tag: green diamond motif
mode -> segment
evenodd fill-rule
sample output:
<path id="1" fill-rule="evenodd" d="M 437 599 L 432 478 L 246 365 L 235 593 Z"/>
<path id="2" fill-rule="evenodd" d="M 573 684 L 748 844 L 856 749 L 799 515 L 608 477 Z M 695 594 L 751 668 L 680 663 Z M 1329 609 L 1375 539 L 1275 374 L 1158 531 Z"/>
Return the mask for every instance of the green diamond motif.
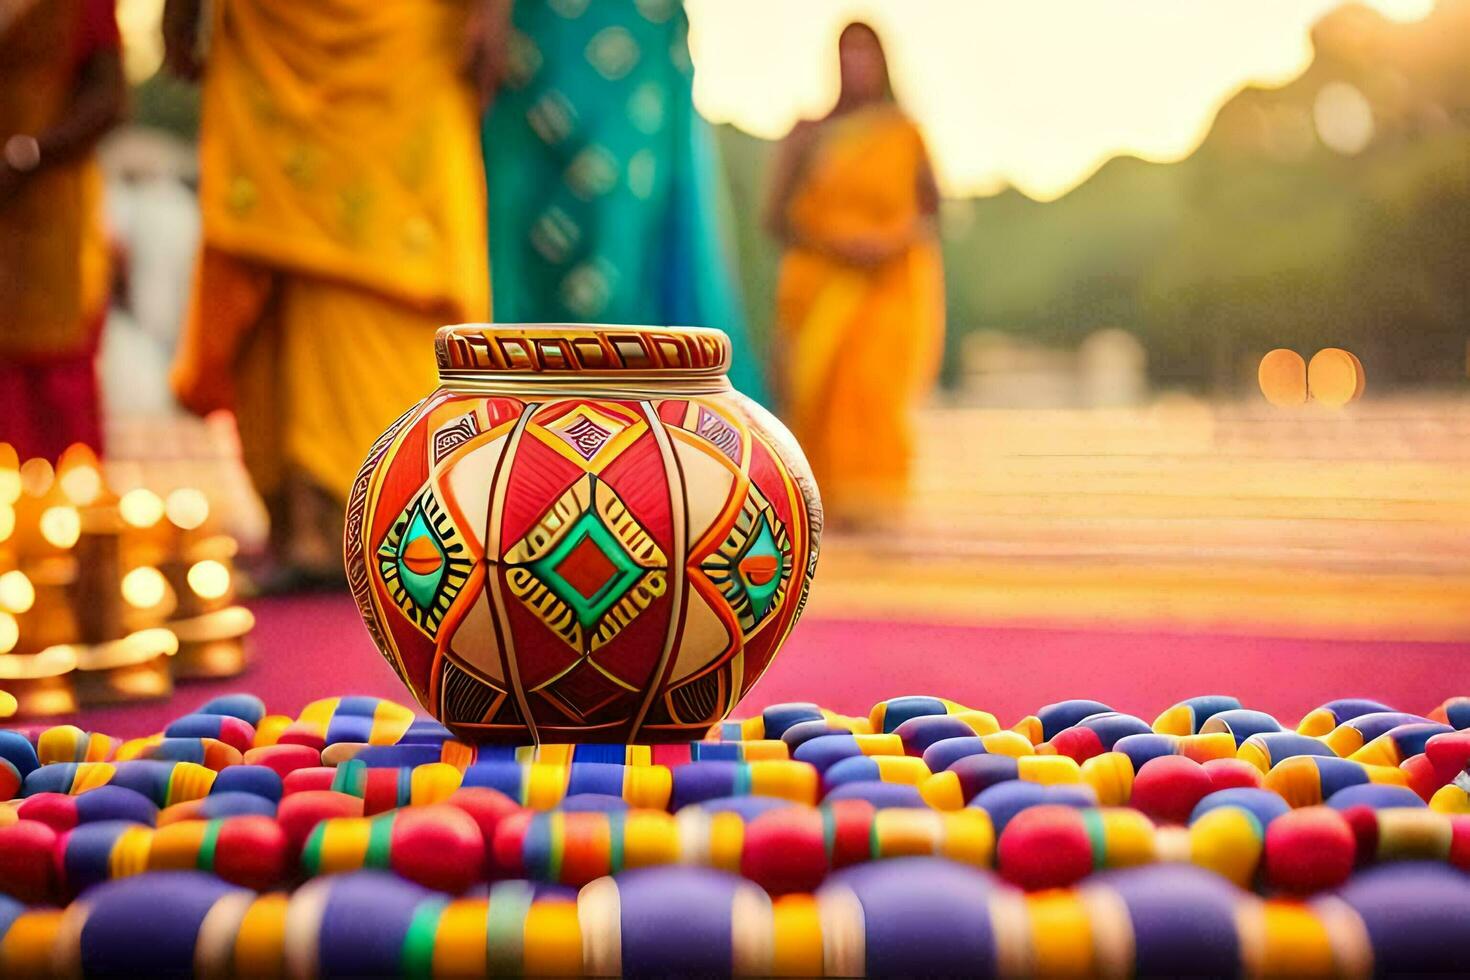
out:
<path id="1" fill-rule="evenodd" d="M 636 563 L 593 511 L 582 514 L 552 550 L 527 566 L 574 614 L 583 629 L 589 629 L 638 582 L 645 570 Z"/>

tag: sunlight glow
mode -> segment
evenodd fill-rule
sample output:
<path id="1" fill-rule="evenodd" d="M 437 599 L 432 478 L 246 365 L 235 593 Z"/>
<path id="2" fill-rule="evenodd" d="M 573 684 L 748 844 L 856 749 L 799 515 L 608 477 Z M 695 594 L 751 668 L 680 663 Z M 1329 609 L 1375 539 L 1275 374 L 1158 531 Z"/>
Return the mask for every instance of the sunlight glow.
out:
<path id="1" fill-rule="evenodd" d="M 855 17 L 871 21 L 884 38 L 896 92 L 924 128 L 944 191 L 951 196 L 996 193 L 1009 185 L 1038 200 L 1055 199 L 1077 185 L 1113 156 L 1128 154 L 1156 161 L 1180 160 L 1199 146 L 1220 107 L 1246 85 L 1281 86 L 1299 76 L 1312 61 L 1311 26 L 1341 0 L 1233 0 L 1229 3 L 1181 3 L 1176 0 L 842 0 L 687 0 L 697 106 L 705 116 L 767 139 L 780 138 L 798 118 L 823 114 L 836 98 L 835 41 L 841 26 Z M 1371 0 L 1366 4 L 1395 21 L 1419 20 L 1432 10 L 1434 0 Z"/>

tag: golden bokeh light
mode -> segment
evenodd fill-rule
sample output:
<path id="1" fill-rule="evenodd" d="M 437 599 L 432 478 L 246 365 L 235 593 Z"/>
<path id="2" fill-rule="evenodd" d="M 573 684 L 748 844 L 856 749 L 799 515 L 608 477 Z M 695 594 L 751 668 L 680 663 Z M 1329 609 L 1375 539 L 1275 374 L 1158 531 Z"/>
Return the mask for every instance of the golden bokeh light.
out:
<path id="1" fill-rule="evenodd" d="M 1372 107 L 1367 98 L 1357 87 L 1345 82 L 1330 82 L 1319 90 L 1313 104 L 1313 121 L 1319 138 L 1325 146 L 1340 154 L 1351 156 L 1362 152 L 1372 140 L 1375 130 Z"/>
<path id="2" fill-rule="evenodd" d="M 170 521 L 179 528 L 186 530 L 193 530 L 203 525 L 208 518 L 209 512 L 208 500 L 202 492 L 193 488 L 181 488 L 170 492 L 165 501 L 165 511 Z"/>
<path id="3" fill-rule="evenodd" d="M 165 507 L 163 500 L 149 489 L 139 487 L 124 493 L 118 503 L 120 515 L 127 524 L 137 528 L 145 528 L 154 526 L 164 517 Z"/>
<path id="4" fill-rule="evenodd" d="M 15 512 L 12 506 L 7 502 L 0 502 L 0 542 L 4 542 L 10 539 L 15 530 Z"/>
<path id="5" fill-rule="evenodd" d="M 1306 363 L 1297 352 L 1282 347 L 1269 352 L 1262 358 L 1258 368 L 1258 382 L 1262 393 L 1270 404 L 1282 407 L 1300 406 L 1306 402 L 1308 392 Z"/>
<path id="6" fill-rule="evenodd" d="M 29 578 L 23 571 L 13 569 L 0 575 L 0 608 L 10 613 L 20 614 L 29 611 L 35 600 L 35 590 Z"/>
<path id="7" fill-rule="evenodd" d="M 1307 367 L 1308 389 L 1312 400 L 1330 407 L 1341 407 L 1361 397 L 1365 384 L 1365 378 L 1361 364 L 1357 357 L 1349 352 L 1338 348 L 1325 348 L 1314 355 Z"/>
<path id="8" fill-rule="evenodd" d="M 47 508 L 40 517 L 39 526 L 42 536 L 49 544 L 56 548 L 67 549 L 76 544 L 80 534 L 80 517 L 77 510 L 71 506 L 60 505 Z"/>
<path id="9" fill-rule="evenodd" d="M 19 627 L 15 618 L 6 612 L 0 610 L 0 654 L 8 654 L 19 644 Z"/>
<path id="10" fill-rule="evenodd" d="M 136 609 L 145 610 L 154 608 L 164 601 L 167 594 L 167 581 L 159 570 L 150 566 L 141 566 L 130 571 L 123 577 L 121 585 L 122 594 L 125 601 Z"/>
<path id="11" fill-rule="evenodd" d="M 190 587 L 199 597 L 208 600 L 219 599 L 226 595 L 230 587 L 230 574 L 226 566 L 217 560 L 207 559 L 198 562 L 191 566 L 187 573 L 187 580 Z"/>
<path id="12" fill-rule="evenodd" d="M 100 472 L 92 465 L 77 465 L 63 470 L 58 481 L 63 494 L 72 503 L 79 506 L 86 506 L 95 502 L 102 492 L 103 484 Z"/>
<path id="13" fill-rule="evenodd" d="M 20 465 L 17 453 L 14 447 L 7 443 L 0 442 L 0 503 L 13 504 L 19 497 L 22 491 L 22 484 L 19 470 Z"/>
<path id="14" fill-rule="evenodd" d="M 136 84 L 152 76 L 161 66 L 164 54 L 161 30 L 161 22 L 164 0 L 117 0 L 116 17 L 124 55 L 124 71 L 129 82 Z"/>
<path id="15" fill-rule="evenodd" d="M 55 478 L 54 470 L 49 461 L 43 458 L 31 458 L 19 466 L 19 474 L 21 485 L 25 493 L 34 497 L 41 497 L 51 489 Z"/>

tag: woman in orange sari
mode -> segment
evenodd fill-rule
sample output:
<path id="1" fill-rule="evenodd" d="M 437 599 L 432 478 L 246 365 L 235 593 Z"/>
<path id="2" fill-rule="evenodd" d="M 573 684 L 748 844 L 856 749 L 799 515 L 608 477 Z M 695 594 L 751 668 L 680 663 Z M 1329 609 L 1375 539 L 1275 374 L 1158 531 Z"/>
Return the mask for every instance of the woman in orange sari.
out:
<path id="1" fill-rule="evenodd" d="M 839 43 L 841 90 L 836 106 L 823 120 L 799 123 L 781 148 L 768 211 L 768 224 L 785 245 L 777 297 L 777 326 L 785 353 L 780 388 L 781 411 L 813 464 L 829 522 L 836 527 L 870 525 L 894 517 L 907 499 L 916 409 L 935 380 L 945 324 L 942 267 L 934 226 L 937 192 L 920 133 L 891 97 L 884 51 L 872 27 L 856 22 L 843 30 Z"/>

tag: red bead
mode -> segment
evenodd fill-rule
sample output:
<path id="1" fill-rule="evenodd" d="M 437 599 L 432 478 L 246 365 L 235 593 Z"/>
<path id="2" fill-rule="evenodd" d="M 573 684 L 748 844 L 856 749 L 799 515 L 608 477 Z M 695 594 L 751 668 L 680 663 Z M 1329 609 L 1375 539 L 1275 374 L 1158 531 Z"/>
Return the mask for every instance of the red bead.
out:
<path id="1" fill-rule="evenodd" d="M 461 809 L 443 804 L 404 808 L 394 816 L 390 861 L 392 869 L 401 876 L 429 888 L 457 894 L 468 888 L 478 880 L 484 860 L 484 845 L 479 828 L 473 819 Z"/>
<path id="2" fill-rule="evenodd" d="M 286 728 L 278 738 L 278 744 L 300 745 L 313 749 L 319 754 L 325 746 L 324 734 L 315 727 L 296 722 Z"/>
<path id="3" fill-rule="evenodd" d="M 1448 857 L 1448 862 L 1464 871 L 1470 872 L 1470 814 L 1455 814 L 1450 816 L 1452 831 L 1451 845 Z"/>
<path id="4" fill-rule="evenodd" d="M 509 814 L 497 823 L 492 836 L 489 860 L 496 877 L 516 878 L 525 876 L 526 870 L 524 860 L 524 839 L 534 816 L 532 811 L 522 810 L 517 813 Z"/>
<path id="5" fill-rule="evenodd" d="M 1074 726 L 1059 733 L 1050 740 L 1050 745 L 1058 754 L 1070 757 L 1080 764 L 1088 759 L 1101 754 L 1105 749 L 1098 733 L 1089 727 L 1081 726 Z"/>
<path id="6" fill-rule="evenodd" d="M 44 824 L 59 832 L 69 830 L 76 826 L 78 821 L 78 809 L 76 798 L 66 794 L 48 792 L 37 794 L 22 801 L 17 810 L 17 816 L 22 821 L 32 821 Z"/>
<path id="7" fill-rule="evenodd" d="M 1080 812 L 1075 808 L 1057 805 L 1039 805 L 1023 810 L 1008 822 L 998 842 L 997 851 L 998 870 L 1005 879 L 1028 890 L 1070 886 L 1093 871 L 1092 842 Z"/>
<path id="8" fill-rule="evenodd" d="M 300 792 L 331 789 L 336 775 L 336 768 L 317 765 L 296 769 L 283 775 L 283 795 L 289 795 Z"/>
<path id="9" fill-rule="evenodd" d="M 362 800 L 351 795 L 333 791 L 306 791 L 282 798 L 277 813 L 276 820 L 285 834 L 289 852 L 293 857 L 299 855 L 301 848 L 317 824 L 323 820 L 338 817 L 361 817 L 363 813 Z"/>
<path id="10" fill-rule="evenodd" d="M 8 760 L 0 758 L 0 801 L 8 801 L 12 799 L 19 793 L 23 783 L 23 778 L 15 765 Z"/>
<path id="11" fill-rule="evenodd" d="M 1349 826 L 1354 837 L 1354 845 L 1356 861 L 1360 865 L 1368 862 L 1377 854 L 1379 843 L 1379 827 L 1377 811 L 1373 807 L 1361 804 L 1342 809 L 1340 813 Z"/>
<path id="12" fill-rule="evenodd" d="M 1463 769 L 1470 761 L 1470 729 L 1451 733 L 1446 732 L 1431 736 L 1425 744 L 1425 753 L 1436 766 L 1448 766 Z"/>
<path id="13" fill-rule="evenodd" d="M 0 828 L 0 884 L 5 892 L 27 904 L 37 904 L 50 901 L 56 889 L 56 871 L 54 859 L 58 837 L 57 832 L 48 825 L 35 821 L 26 820 Z"/>
<path id="14" fill-rule="evenodd" d="M 1157 821 L 1185 825 L 1198 801 L 1214 790 L 1211 775 L 1201 764 L 1183 756 L 1172 755 L 1157 757 L 1145 763 L 1135 776 L 1129 804 Z"/>
<path id="15" fill-rule="evenodd" d="M 408 804 L 410 800 L 400 797 L 402 786 L 399 768 L 367 768 L 364 773 L 363 788 L 364 814 L 370 816 L 388 812 Z"/>
<path id="16" fill-rule="evenodd" d="M 277 885 L 286 877 L 288 837 L 277 821 L 262 815 L 244 815 L 228 818 L 222 822 L 215 848 L 213 870 L 223 880 L 256 890 L 264 890 Z"/>
<path id="17" fill-rule="evenodd" d="M 1427 755 L 1421 753 L 1410 757 L 1402 762 L 1399 768 L 1406 774 L 1408 786 L 1427 803 L 1439 788 L 1444 785 L 1440 774 Z"/>
<path id="18" fill-rule="evenodd" d="M 871 833 L 875 810 L 871 803 L 858 799 L 835 801 L 823 806 L 833 824 L 829 862 L 833 869 L 868 861 L 872 852 Z"/>
<path id="19" fill-rule="evenodd" d="M 489 788 L 479 787 L 470 787 L 457 790 L 445 801 L 446 805 L 457 807 L 469 815 L 479 828 L 486 853 L 486 873 L 491 872 L 497 860 L 493 849 L 499 823 L 522 811 L 522 808 L 503 793 Z"/>
<path id="20" fill-rule="evenodd" d="M 294 770 L 309 767 L 317 767 L 321 765 L 320 749 L 314 749 L 308 746 L 295 744 L 277 744 L 253 748 L 244 753 L 243 763 L 247 765 L 263 765 L 273 770 L 283 778 Z"/>
<path id="21" fill-rule="evenodd" d="M 814 891 L 826 875 L 828 867 L 823 817 L 818 809 L 804 807 L 789 807 L 768 811 L 746 825 L 741 860 L 741 874 L 774 894 Z"/>
<path id="22" fill-rule="evenodd" d="M 1306 893 L 1339 886 L 1351 876 L 1356 856 L 1356 839 L 1348 821 L 1338 812 L 1326 806 L 1312 806 L 1293 810 L 1275 819 L 1267 828 L 1264 850 L 1266 879 L 1277 888 L 1296 893 Z"/>
<path id="23" fill-rule="evenodd" d="M 1258 788 L 1262 785 L 1263 777 L 1259 769 L 1244 760 L 1238 759 L 1212 759 L 1201 764 L 1211 780 L 1211 792 L 1232 788 Z"/>

